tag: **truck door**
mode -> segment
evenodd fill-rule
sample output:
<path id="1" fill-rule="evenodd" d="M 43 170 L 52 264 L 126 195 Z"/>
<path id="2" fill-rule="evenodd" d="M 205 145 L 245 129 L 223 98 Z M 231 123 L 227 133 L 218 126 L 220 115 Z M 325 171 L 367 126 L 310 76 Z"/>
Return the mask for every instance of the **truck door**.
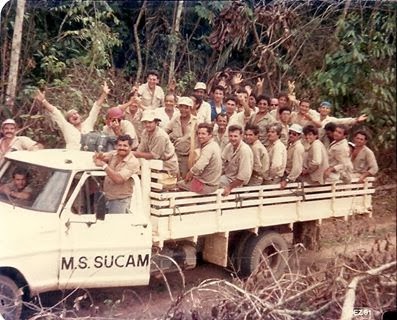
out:
<path id="1" fill-rule="evenodd" d="M 94 211 L 99 200 L 97 196 L 100 192 L 105 172 L 84 172 L 80 178 L 78 173 L 73 181 L 76 185 L 71 194 L 61 215 L 63 232 L 61 234 L 61 252 L 59 264 L 59 289 L 82 287 L 90 288 L 95 287 L 141 285 L 145 285 L 149 283 L 152 239 L 152 231 L 148 218 L 144 218 L 143 212 L 139 212 L 139 201 L 132 201 L 131 212 L 123 214 L 106 214 L 104 220 L 98 220 Z M 141 186 L 134 186 L 134 193 Z"/>

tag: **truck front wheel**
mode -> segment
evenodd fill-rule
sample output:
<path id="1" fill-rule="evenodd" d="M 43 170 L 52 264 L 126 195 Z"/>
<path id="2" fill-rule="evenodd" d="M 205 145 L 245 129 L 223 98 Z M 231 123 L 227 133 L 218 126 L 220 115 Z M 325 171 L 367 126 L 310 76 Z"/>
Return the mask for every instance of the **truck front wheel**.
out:
<path id="1" fill-rule="evenodd" d="M 0 315 L 6 320 L 15 320 L 20 319 L 22 308 L 22 293 L 17 286 L 13 280 L 6 276 L 0 275 Z"/>
<path id="2" fill-rule="evenodd" d="M 276 278 L 280 277 L 284 272 L 287 265 L 287 256 L 288 244 L 279 233 L 272 231 L 265 231 L 256 236 L 249 238 L 245 246 L 245 249 L 241 258 L 241 270 L 243 275 L 247 276 L 256 270 L 259 266 L 263 268 L 266 277 L 270 276 L 269 272 L 269 268 Z"/>

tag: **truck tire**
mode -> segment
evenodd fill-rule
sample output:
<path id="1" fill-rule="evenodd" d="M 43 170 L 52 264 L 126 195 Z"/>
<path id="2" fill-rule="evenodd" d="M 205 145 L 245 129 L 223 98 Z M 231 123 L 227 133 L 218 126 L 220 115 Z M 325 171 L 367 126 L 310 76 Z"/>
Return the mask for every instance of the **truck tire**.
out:
<path id="1" fill-rule="evenodd" d="M 18 287 L 13 280 L 6 276 L 0 275 L 0 315 L 6 320 L 16 320 L 20 319 L 23 304 L 22 299 L 22 295 Z"/>
<path id="2" fill-rule="evenodd" d="M 275 278 L 280 277 L 284 272 L 287 265 L 287 257 L 288 244 L 279 233 L 272 231 L 265 231 L 257 236 L 249 238 L 245 246 L 244 254 L 241 258 L 241 271 L 243 276 L 248 276 L 258 268 L 258 266 L 263 265 L 263 270 L 267 270 L 265 259 L 267 259 L 267 262 Z M 269 278 L 270 276 L 269 270 L 264 275 Z"/>

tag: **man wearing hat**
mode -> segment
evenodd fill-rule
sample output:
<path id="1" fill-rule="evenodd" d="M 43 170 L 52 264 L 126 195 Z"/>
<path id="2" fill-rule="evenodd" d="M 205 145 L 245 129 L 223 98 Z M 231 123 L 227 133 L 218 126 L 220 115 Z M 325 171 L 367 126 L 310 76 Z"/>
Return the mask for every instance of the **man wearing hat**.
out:
<path id="1" fill-rule="evenodd" d="M 320 119 L 322 127 L 320 128 L 324 128 L 326 124 L 332 122 L 336 124 L 340 124 L 347 125 L 351 126 L 364 121 L 369 117 L 364 114 L 359 116 L 360 117 L 352 118 L 353 117 L 338 118 L 331 116 L 330 117 L 332 105 L 329 101 L 322 101 L 318 110 L 320 115 Z M 321 139 L 324 132 L 320 132 L 320 139 Z"/>
<path id="2" fill-rule="evenodd" d="M 38 90 L 36 93 L 35 99 L 41 103 L 49 112 L 51 117 L 58 125 L 63 135 L 66 145 L 66 149 L 73 149 L 80 150 L 81 146 L 81 134 L 86 134 L 94 130 L 94 126 L 98 116 L 100 109 L 110 90 L 105 81 L 102 89 L 102 93 L 98 100 L 94 104 L 87 118 L 83 122 L 81 116 L 76 109 L 72 109 L 66 112 L 65 117 L 63 115 L 61 111 L 46 100 L 44 92 Z"/>
<path id="3" fill-rule="evenodd" d="M 283 189 L 291 182 L 295 182 L 300 175 L 303 169 L 304 153 L 305 152 L 304 147 L 301 141 L 302 127 L 297 124 L 292 124 L 289 129 L 289 135 L 287 151 L 287 162 L 286 167 L 285 174 L 280 183 L 280 188 Z"/>
<path id="4" fill-rule="evenodd" d="M 119 107 L 112 107 L 107 111 L 106 120 L 106 124 L 103 128 L 102 132 L 111 137 L 116 138 L 122 135 L 129 135 L 133 139 L 132 148 L 134 151 L 138 145 L 138 138 L 135 129 L 133 125 L 130 121 L 124 119 L 124 111 Z"/>
<path id="5" fill-rule="evenodd" d="M 157 116 L 155 110 L 144 110 L 141 118 L 144 128 L 139 145 L 136 151 L 133 152 L 136 158 L 152 159 L 156 159 L 164 161 L 164 170 L 167 170 L 171 175 L 177 176 L 179 172 L 178 160 L 176 155 L 174 146 L 166 132 L 158 126 L 158 122 L 161 121 Z"/>
<path id="6" fill-rule="evenodd" d="M 188 166 L 188 161 L 192 145 L 193 143 L 193 147 L 192 152 L 194 149 L 196 137 L 195 134 L 197 123 L 197 118 L 191 114 L 191 110 L 193 107 L 193 102 L 191 98 L 187 97 L 179 97 L 177 103 L 177 107 L 179 110 L 180 114 L 175 117 L 170 121 L 165 130 L 168 134 L 175 147 L 175 150 L 178 158 L 179 166 L 180 173 L 182 178 L 184 178 L 189 169 Z"/>
<path id="7" fill-rule="evenodd" d="M 206 91 L 207 88 L 205 83 L 203 82 L 197 82 L 194 88 L 194 92 L 193 95 L 196 99 L 196 102 L 198 106 L 197 109 L 197 119 L 198 123 L 211 123 L 211 107 L 209 103 L 205 101 Z"/>
<path id="8" fill-rule="evenodd" d="M 23 150 L 35 150 L 40 149 L 40 145 L 35 141 L 34 141 L 28 137 L 24 136 L 16 136 L 16 122 L 12 119 L 6 119 L 1 126 L 1 131 L 3 136 L 0 140 L 0 163 L 2 162 L 4 157 L 6 153 L 10 151 Z"/>

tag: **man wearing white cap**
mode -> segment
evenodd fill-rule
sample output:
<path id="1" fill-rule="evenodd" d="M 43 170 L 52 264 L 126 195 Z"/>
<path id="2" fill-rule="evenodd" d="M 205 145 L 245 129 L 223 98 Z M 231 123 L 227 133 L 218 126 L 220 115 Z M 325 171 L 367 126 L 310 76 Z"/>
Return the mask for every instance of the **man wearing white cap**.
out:
<path id="1" fill-rule="evenodd" d="M 193 95 L 196 99 L 197 105 L 198 105 L 197 110 L 197 119 L 198 123 L 211 123 L 211 107 L 209 103 L 204 100 L 205 99 L 206 91 L 206 84 L 203 82 L 197 82 L 194 88 L 194 93 Z"/>
<path id="2" fill-rule="evenodd" d="M 288 183 L 296 181 L 301 174 L 303 169 L 304 153 L 305 152 L 304 147 L 301 141 L 302 127 L 297 124 L 292 124 L 289 129 L 289 137 L 287 151 L 287 162 L 286 167 L 285 174 L 280 183 L 280 188 L 284 189 Z"/>
<path id="3" fill-rule="evenodd" d="M 23 150 L 36 150 L 40 148 L 39 144 L 28 137 L 24 136 L 16 136 L 16 122 L 12 119 L 6 119 L 1 126 L 1 131 L 3 136 L 0 140 L 0 163 L 2 162 L 4 157 L 6 153 L 10 151 Z"/>
<path id="4" fill-rule="evenodd" d="M 143 112 L 141 120 L 144 126 L 139 146 L 136 151 L 133 152 L 136 158 L 152 159 L 156 159 L 164 161 L 164 170 L 167 170 L 171 175 L 177 176 L 179 172 L 178 160 L 176 155 L 174 146 L 166 132 L 158 126 L 159 119 L 154 110 L 145 110 Z"/>
<path id="5" fill-rule="evenodd" d="M 58 125 L 63 135 L 66 145 L 66 149 L 74 149 L 79 150 L 81 147 L 81 134 L 86 134 L 94 130 L 94 126 L 98 116 L 100 109 L 110 90 L 105 82 L 103 83 L 101 96 L 94 104 L 87 118 L 83 122 L 81 116 L 76 109 L 72 109 L 66 112 L 65 117 L 63 115 L 61 111 L 46 100 L 44 92 L 38 90 L 36 93 L 35 99 L 41 103 L 49 112 L 51 117 Z"/>
<path id="6" fill-rule="evenodd" d="M 193 102 L 191 98 L 187 97 L 178 97 L 177 107 L 181 113 L 171 120 L 167 126 L 165 131 L 169 134 L 169 136 L 175 147 L 175 150 L 178 157 L 179 167 L 180 173 L 182 178 L 184 178 L 189 169 L 188 166 L 188 161 L 191 149 L 194 150 L 195 142 L 196 137 L 195 134 L 197 123 L 197 118 L 191 114 L 191 108 L 193 108 Z M 193 149 L 191 148 L 193 143 Z"/>

